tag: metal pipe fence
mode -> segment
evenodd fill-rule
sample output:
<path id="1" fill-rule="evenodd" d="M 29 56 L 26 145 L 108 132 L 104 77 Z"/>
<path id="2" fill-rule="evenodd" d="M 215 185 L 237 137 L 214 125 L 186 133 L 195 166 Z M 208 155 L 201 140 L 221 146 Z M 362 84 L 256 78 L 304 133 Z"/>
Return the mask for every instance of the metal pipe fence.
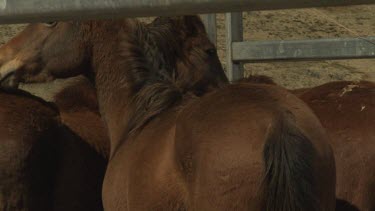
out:
<path id="1" fill-rule="evenodd" d="M 251 62 L 285 60 L 345 59 L 362 58 L 375 58 L 375 37 L 335 39 L 301 40 L 279 41 L 257 41 L 243 42 L 243 34 L 242 15 L 242 11 L 306 8 L 311 7 L 344 6 L 366 4 L 375 4 L 375 0 L 260 0 L 0 0 L 0 24 L 22 23 L 70 20 L 99 19 L 122 17 L 139 17 L 169 15 L 178 15 L 212 13 L 202 16 L 206 26 L 211 40 L 216 43 L 216 18 L 214 13 L 223 12 L 231 12 L 226 14 L 226 41 L 227 51 L 226 60 L 228 77 L 232 81 L 243 77 L 243 62 Z"/>

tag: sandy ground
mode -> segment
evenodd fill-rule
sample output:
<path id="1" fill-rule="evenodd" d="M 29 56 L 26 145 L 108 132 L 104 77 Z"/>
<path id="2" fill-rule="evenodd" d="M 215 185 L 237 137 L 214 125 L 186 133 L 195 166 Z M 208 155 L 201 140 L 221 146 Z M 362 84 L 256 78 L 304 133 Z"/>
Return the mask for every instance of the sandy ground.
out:
<path id="1" fill-rule="evenodd" d="M 252 12 L 244 12 L 244 40 L 278 40 L 348 37 L 375 36 L 375 5 L 364 5 L 362 6 L 341 7 L 329 8 L 268 11 Z M 345 60 L 325 61 L 303 62 L 280 62 L 248 64 L 245 65 L 246 75 L 253 74 L 263 74 L 271 76 L 280 84 L 289 88 L 311 87 L 331 81 L 340 80 L 370 80 L 375 81 L 375 59 L 361 59 L 359 60 Z M 219 55 L 224 65 L 225 47 L 224 14 L 218 14 L 218 49 Z M 8 40 L 24 27 L 24 25 L 2 25 L 0 28 L 0 45 L 4 43 Z M 54 87 L 60 87 L 64 82 L 61 80 L 48 85 L 43 88 L 50 89 L 54 89 Z M 35 94 L 42 95 L 44 90 L 34 85 L 29 90 Z"/>

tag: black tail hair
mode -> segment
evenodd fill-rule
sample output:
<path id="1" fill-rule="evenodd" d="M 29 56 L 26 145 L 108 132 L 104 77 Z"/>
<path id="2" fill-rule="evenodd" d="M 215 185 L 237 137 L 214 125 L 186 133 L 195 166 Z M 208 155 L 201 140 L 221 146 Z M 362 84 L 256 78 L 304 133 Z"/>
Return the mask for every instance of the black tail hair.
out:
<path id="1" fill-rule="evenodd" d="M 315 186 L 313 164 L 313 160 L 316 152 L 311 142 L 295 124 L 290 116 L 282 115 L 278 120 L 267 140 L 264 147 L 263 156 L 265 164 L 265 175 L 263 183 L 263 193 L 262 210 L 267 211 L 317 211 L 321 210 L 319 206 Z"/>

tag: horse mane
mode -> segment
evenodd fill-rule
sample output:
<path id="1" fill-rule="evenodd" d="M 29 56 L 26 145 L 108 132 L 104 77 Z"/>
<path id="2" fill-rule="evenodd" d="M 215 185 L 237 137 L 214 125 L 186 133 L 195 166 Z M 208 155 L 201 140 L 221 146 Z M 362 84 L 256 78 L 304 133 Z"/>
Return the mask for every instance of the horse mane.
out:
<path id="1" fill-rule="evenodd" d="M 165 17 L 162 17 L 147 25 L 134 20 L 130 20 L 128 25 L 124 30 L 120 45 L 120 54 L 122 61 L 122 65 L 125 69 L 125 75 L 131 91 L 130 95 L 133 111 L 129 117 L 128 128 L 125 132 L 127 134 L 131 133 L 139 129 L 155 116 L 166 110 L 182 100 L 184 93 L 189 91 L 178 85 L 182 78 L 177 74 L 176 57 L 182 57 L 182 46 L 185 38 L 190 35 L 186 34 L 186 29 L 180 29 L 182 24 L 178 23 L 179 18 L 174 19 Z M 190 31 L 194 34 L 194 29 Z"/>
<path id="2" fill-rule="evenodd" d="M 34 100 L 42 104 L 43 105 L 48 107 L 58 114 L 59 114 L 59 110 L 57 106 L 54 103 L 45 101 L 45 100 L 26 91 L 17 88 L 1 87 L 0 88 L 0 92 L 2 93 L 19 96 L 22 97 Z"/>
<path id="3" fill-rule="evenodd" d="M 189 91 L 199 96 L 208 92 L 210 87 L 220 88 L 223 83 L 228 83 L 227 77 L 221 67 L 217 69 L 213 69 L 202 71 L 200 64 L 205 63 L 209 57 L 207 52 L 204 48 L 211 45 L 207 45 L 210 42 L 204 25 L 201 19 L 195 15 L 191 15 L 189 16 L 165 17 L 158 17 L 147 27 L 156 27 L 157 31 L 161 27 L 167 27 L 174 40 L 173 46 L 168 40 L 163 37 L 160 37 L 160 41 L 167 41 L 169 45 L 169 48 L 180 48 L 177 55 L 178 57 L 179 68 L 174 72 L 176 79 L 177 77 L 176 83 L 179 88 L 185 91 Z M 211 42 L 212 48 L 214 48 L 214 46 Z M 176 40 L 179 45 L 176 45 Z"/>

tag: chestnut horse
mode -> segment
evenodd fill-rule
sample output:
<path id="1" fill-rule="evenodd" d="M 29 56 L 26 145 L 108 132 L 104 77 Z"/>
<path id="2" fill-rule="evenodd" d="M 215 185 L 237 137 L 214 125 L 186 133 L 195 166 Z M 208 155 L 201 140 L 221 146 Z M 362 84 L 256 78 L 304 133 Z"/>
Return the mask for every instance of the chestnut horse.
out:
<path id="1" fill-rule="evenodd" d="M 338 200 L 336 206 L 336 211 L 370 211 L 375 210 L 375 132 L 372 125 L 375 125 L 375 83 L 367 81 L 354 82 L 348 81 L 336 81 L 312 88 L 308 88 L 289 90 L 308 104 L 319 118 L 331 137 L 331 144 L 334 151 L 337 173 L 336 171 L 337 179 L 336 192 Z M 240 80 L 243 82 L 254 83 L 275 84 L 270 77 L 263 76 L 253 76 Z"/>
<path id="2" fill-rule="evenodd" d="M 337 169 L 337 187 L 336 189 L 337 197 L 341 199 L 337 205 L 337 210 L 357 210 L 346 207 L 342 200 L 346 201 L 357 207 L 361 211 L 375 211 L 375 132 L 374 128 L 375 124 L 375 83 L 366 81 L 356 82 L 342 81 L 325 84 L 317 87 L 301 90 L 293 91 L 310 106 L 319 118 L 331 137 L 331 145 L 333 146 Z"/>
<path id="3" fill-rule="evenodd" d="M 5 90 L 1 89 L 0 92 L 0 188 L 0 210 L 8 211 L 13 210 L 50 210 L 53 202 L 50 197 L 53 190 L 54 176 L 53 167 L 55 162 L 53 141 L 58 133 L 60 125 L 58 123 L 58 112 L 56 108 L 40 99 L 18 90 Z"/>
<path id="4" fill-rule="evenodd" d="M 0 211 L 22 210 L 54 211 L 61 210 L 103 210 L 101 196 L 101 189 L 107 161 L 104 156 L 107 156 L 109 142 L 100 119 L 98 112 L 95 93 L 91 87 L 83 83 L 79 83 L 64 89 L 54 97 L 59 110 L 54 105 L 20 90 L 0 90 L 0 129 L 1 133 L 0 140 L 1 151 L 0 162 Z M 65 124 L 61 124 L 60 119 Z"/>
<path id="5" fill-rule="evenodd" d="M 32 24 L 0 52 L 8 51 L 0 69 L 1 79 L 15 82 L 38 82 L 77 75 L 83 70 L 88 70 L 85 75 L 94 78 L 100 111 L 109 133 L 111 145 L 111 154 L 103 186 L 103 202 L 106 210 L 290 210 L 335 210 L 335 168 L 333 154 L 325 131 L 310 109 L 299 99 L 280 87 L 266 85 L 250 84 L 222 85 L 227 83 L 213 46 L 209 41 L 201 21 L 197 16 L 171 17 L 158 18 L 150 25 L 144 25 L 132 19 L 113 21 L 62 22 L 47 26 L 40 24 Z M 12 48 L 21 43 L 23 48 Z"/>

